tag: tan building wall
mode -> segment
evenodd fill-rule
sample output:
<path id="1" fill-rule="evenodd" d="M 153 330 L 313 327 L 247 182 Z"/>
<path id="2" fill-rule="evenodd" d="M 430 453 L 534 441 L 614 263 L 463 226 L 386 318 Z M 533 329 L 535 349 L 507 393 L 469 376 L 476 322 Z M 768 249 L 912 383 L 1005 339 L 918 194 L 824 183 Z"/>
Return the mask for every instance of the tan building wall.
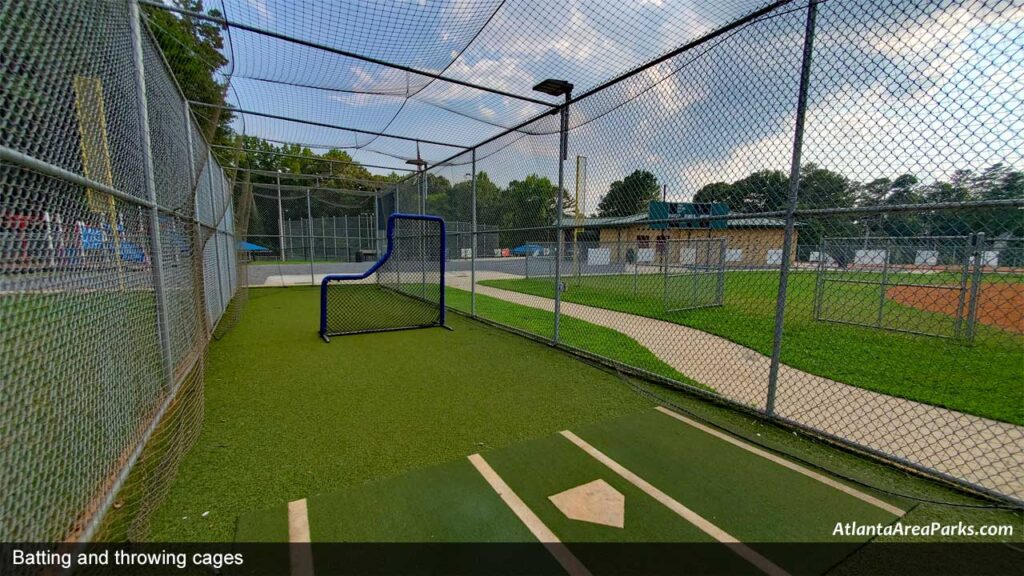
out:
<path id="1" fill-rule="evenodd" d="M 784 229 L 780 227 L 766 228 L 741 228 L 694 230 L 686 229 L 652 230 L 642 224 L 628 227 L 600 229 L 600 242 L 603 247 L 610 248 L 613 261 L 624 261 L 628 249 L 638 250 L 638 237 L 645 236 L 649 239 L 648 247 L 654 249 L 657 261 L 662 261 L 657 248 L 657 237 L 668 235 L 667 263 L 680 263 L 682 249 L 696 250 L 698 263 L 705 261 L 704 253 L 715 250 L 719 245 L 715 243 L 705 243 L 700 240 L 724 238 L 726 242 L 725 265 L 740 267 L 760 267 L 777 265 L 780 261 L 784 238 Z M 798 231 L 794 231 L 791 254 L 791 262 L 795 260 Z M 717 261 L 717 256 L 709 256 L 713 261 Z M 688 244 L 685 240 L 698 240 Z"/>

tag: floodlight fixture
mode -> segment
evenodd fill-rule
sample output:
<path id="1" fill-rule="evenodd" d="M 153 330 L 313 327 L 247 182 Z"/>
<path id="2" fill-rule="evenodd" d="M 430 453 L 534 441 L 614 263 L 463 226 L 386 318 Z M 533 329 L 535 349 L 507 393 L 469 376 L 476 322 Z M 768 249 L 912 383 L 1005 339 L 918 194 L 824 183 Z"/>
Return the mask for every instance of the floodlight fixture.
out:
<path id="1" fill-rule="evenodd" d="M 548 78 L 533 86 L 533 90 L 553 96 L 560 96 L 570 94 L 575 86 L 568 81 Z"/>

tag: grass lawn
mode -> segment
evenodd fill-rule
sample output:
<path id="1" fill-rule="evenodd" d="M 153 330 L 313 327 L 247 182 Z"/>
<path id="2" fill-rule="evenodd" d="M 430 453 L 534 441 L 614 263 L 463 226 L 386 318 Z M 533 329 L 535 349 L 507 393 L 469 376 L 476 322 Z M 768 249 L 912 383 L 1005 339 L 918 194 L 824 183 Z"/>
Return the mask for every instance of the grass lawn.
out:
<path id="1" fill-rule="evenodd" d="M 1017 424 L 1024 424 L 1024 337 L 979 324 L 974 346 L 965 346 L 950 340 L 816 321 L 813 314 L 816 274 L 797 272 L 790 277 L 782 361 L 790 366 L 852 385 Z M 731 272 L 726 275 L 725 306 L 668 313 L 663 310 L 662 278 L 657 274 L 639 275 L 635 294 L 633 275 L 584 277 L 580 283 L 571 278 L 562 297 L 566 301 L 666 320 L 721 336 L 765 354 L 771 353 L 778 274 L 771 272 Z M 553 298 L 553 281 L 549 278 L 482 281 L 483 285 Z M 876 310 L 878 297 L 868 297 L 859 285 L 839 285 L 839 289 L 848 291 L 845 296 L 833 296 L 832 302 L 845 304 L 847 313 L 855 313 L 857 308 Z M 927 327 L 951 321 L 946 317 L 889 302 L 885 314 L 901 317 L 911 314 Z M 922 283 L 927 276 L 916 274 L 915 279 Z"/>
<path id="2" fill-rule="evenodd" d="M 671 379 L 705 389 L 712 389 L 690 379 L 659 359 L 654 354 L 631 338 L 617 331 L 564 315 L 561 322 L 564 328 L 562 344 L 608 358 Z M 549 338 L 553 337 L 553 313 L 482 295 L 477 295 L 477 314 L 484 318 L 536 335 Z M 452 288 L 446 288 L 446 301 L 448 306 L 467 313 L 471 312 L 470 292 Z"/>

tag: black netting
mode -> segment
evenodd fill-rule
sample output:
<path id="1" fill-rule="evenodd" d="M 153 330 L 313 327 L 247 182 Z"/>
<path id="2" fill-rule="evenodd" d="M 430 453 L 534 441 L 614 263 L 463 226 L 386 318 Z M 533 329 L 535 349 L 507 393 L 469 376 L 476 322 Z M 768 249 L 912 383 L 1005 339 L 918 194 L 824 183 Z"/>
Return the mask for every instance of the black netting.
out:
<path id="1" fill-rule="evenodd" d="M 345 279 L 329 276 L 324 280 L 325 303 L 322 332 L 326 336 L 442 325 L 443 321 L 444 261 L 446 256 L 444 246 L 444 226 L 441 221 L 414 219 L 392 215 L 384 259 L 374 273 L 364 278 Z"/>

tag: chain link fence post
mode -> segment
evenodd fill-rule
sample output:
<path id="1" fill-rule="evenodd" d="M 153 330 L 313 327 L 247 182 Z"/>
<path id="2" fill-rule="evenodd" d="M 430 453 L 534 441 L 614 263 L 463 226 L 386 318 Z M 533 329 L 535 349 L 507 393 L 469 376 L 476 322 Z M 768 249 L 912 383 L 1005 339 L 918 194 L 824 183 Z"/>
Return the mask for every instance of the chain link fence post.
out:
<path id="1" fill-rule="evenodd" d="M 310 277 L 311 285 L 315 285 L 314 269 L 313 264 L 313 252 L 314 248 L 313 239 L 313 227 L 311 211 L 311 197 L 310 192 L 307 188 L 306 193 L 307 221 L 307 228 L 306 226 L 309 249 L 308 253 L 309 255 Z"/>
<path id="2" fill-rule="evenodd" d="M 564 163 L 567 157 L 568 118 L 569 104 L 571 98 L 571 88 L 565 95 L 565 102 L 560 111 L 559 152 L 558 169 L 558 181 L 556 191 L 556 233 L 557 237 L 555 261 L 554 312 L 554 322 L 552 343 L 558 345 L 560 337 L 560 325 L 562 290 L 561 275 L 561 262 L 564 256 L 563 249 L 564 242 L 563 235 L 563 224 L 564 172 Z"/>
<path id="3" fill-rule="evenodd" d="M 972 344 L 974 339 L 976 327 L 979 295 L 985 256 L 985 233 L 979 232 L 974 236 L 973 261 L 973 266 L 970 288 L 967 323 L 966 330 L 967 330 L 966 339 L 968 344 Z"/>
<path id="4" fill-rule="evenodd" d="M 140 9 L 136 0 L 126 0 L 129 8 L 129 21 L 132 46 L 132 57 L 135 80 L 136 100 L 138 104 L 140 139 L 144 168 L 144 182 L 147 198 L 152 205 L 149 209 L 149 227 L 151 246 L 151 262 L 162 363 L 168 391 L 174 391 L 174 371 L 168 312 L 166 298 L 160 232 L 160 220 L 152 154 L 147 103 Z"/>
<path id="5" fill-rule="evenodd" d="M 477 199 L 476 148 L 471 150 L 471 222 L 472 226 L 471 235 L 471 260 L 470 264 L 471 294 L 471 316 L 476 317 L 476 262 L 478 242 Z"/>
<path id="6" fill-rule="evenodd" d="M 795 224 L 795 215 L 799 194 L 799 185 L 804 128 L 806 112 L 817 7 L 817 2 L 811 2 L 807 9 L 807 13 L 794 132 L 791 168 L 789 178 L 789 196 L 786 213 L 782 252 L 782 256 L 774 322 L 773 344 L 770 364 L 765 412 L 769 416 L 774 415 L 778 379 L 789 273 Z"/>

